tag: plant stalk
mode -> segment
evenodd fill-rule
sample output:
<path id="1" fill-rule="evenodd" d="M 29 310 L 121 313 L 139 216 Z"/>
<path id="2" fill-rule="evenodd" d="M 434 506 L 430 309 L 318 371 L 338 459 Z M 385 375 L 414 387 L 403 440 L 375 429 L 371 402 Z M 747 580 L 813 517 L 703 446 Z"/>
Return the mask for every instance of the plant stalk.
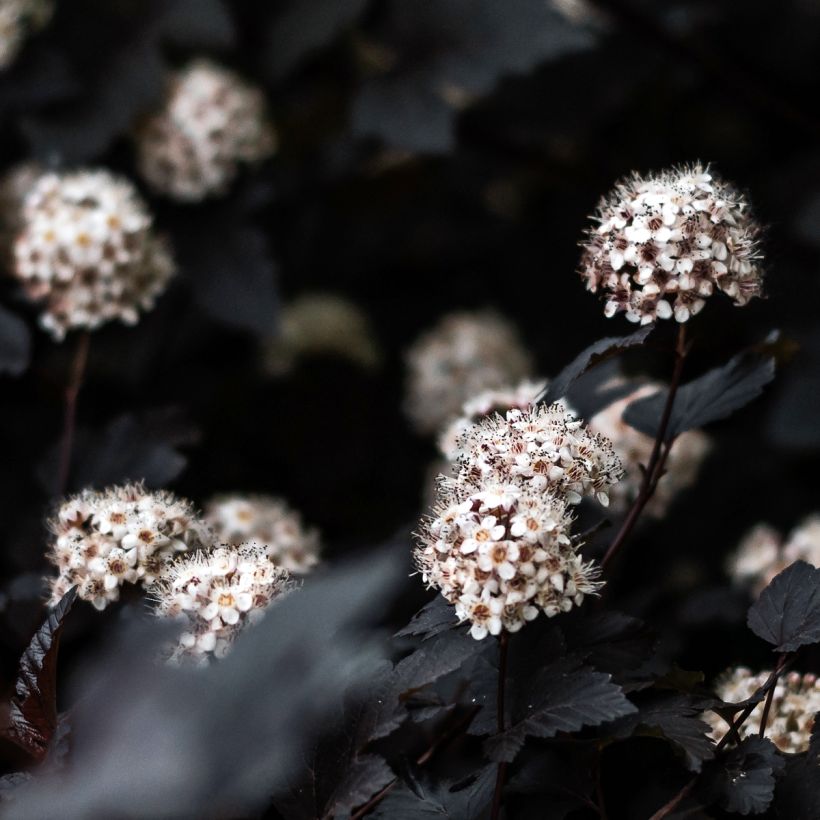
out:
<path id="1" fill-rule="evenodd" d="M 76 424 L 76 413 L 78 400 L 86 369 L 90 344 L 90 333 L 86 331 L 79 336 L 70 368 L 68 381 L 64 394 L 64 420 L 60 451 L 60 458 L 58 467 L 57 496 L 63 496 L 67 489 L 71 466 L 73 446 Z"/>
<path id="2" fill-rule="evenodd" d="M 506 631 L 502 631 L 499 637 L 499 672 L 497 694 L 497 731 L 500 736 L 506 729 L 505 710 L 505 697 L 509 635 Z M 506 762 L 498 762 L 495 788 L 492 805 L 491 820 L 499 820 L 502 803 L 502 796 L 507 766 Z"/>

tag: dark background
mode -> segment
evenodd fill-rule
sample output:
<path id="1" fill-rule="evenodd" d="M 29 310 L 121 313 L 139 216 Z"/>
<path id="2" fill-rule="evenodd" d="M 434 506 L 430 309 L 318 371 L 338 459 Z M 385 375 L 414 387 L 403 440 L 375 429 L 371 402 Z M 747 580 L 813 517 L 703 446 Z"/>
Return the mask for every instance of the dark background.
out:
<path id="1" fill-rule="evenodd" d="M 181 274 L 155 309 L 134 328 L 111 326 L 93 334 L 87 381 L 81 394 L 73 487 L 141 477 L 201 502 L 218 490 L 282 494 L 323 531 L 328 562 L 399 534 L 395 558 L 410 567 L 408 534 L 420 513 L 424 475 L 435 453 L 432 441 L 416 437 L 402 413 L 404 351 L 418 334 L 450 310 L 491 306 L 515 322 L 547 377 L 595 339 L 631 330 L 623 318 L 608 320 L 575 273 L 583 230 L 598 199 L 621 175 L 701 159 L 746 192 L 763 224 L 767 298 L 739 311 L 718 294 L 690 325 L 696 344 L 688 375 L 716 365 L 776 327 L 799 348 L 760 401 L 709 430 L 716 442 L 697 487 L 680 497 L 665 521 L 645 526 L 629 546 L 612 583 L 616 602 L 662 630 L 677 661 L 714 674 L 734 662 L 768 663 L 760 644 L 740 627 L 746 604 L 725 592 L 724 558 L 750 526 L 764 520 L 785 531 L 818 508 L 820 370 L 820 230 L 820 6 L 815 2 L 651 2 L 600 0 L 592 25 L 570 24 L 540 0 L 297 0 L 282 2 L 72 0 L 60 4 L 53 23 L 29 42 L 15 65 L 0 75 L 0 167 L 33 157 L 58 168 L 100 164 L 136 179 L 128 128 L 160 98 L 164 70 L 203 52 L 239 70 L 266 90 L 281 141 L 277 156 L 240 179 L 227 197 L 204 205 L 180 206 L 145 194 L 176 249 Z M 36 314 L 4 279 L 1 305 L 31 326 L 33 347 L 26 372 L 0 381 L 0 551 L 5 587 L 0 622 L 3 680 L 10 687 L 17 657 L 42 614 L 37 579 L 46 569 L 44 517 L 53 503 L 54 449 L 62 426 L 63 388 L 76 337 L 58 345 L 34 326 Z M 257 359 L 261 340 L 275 334 L 280 303 L 311 290 L 333 291 L 356 301 L 371 319 L 385 357 L 375 373 L 333 358 L 314 358 L 279 380 L 263 376 Z M 663 327 L 649 348 L 627 358 L 629 369 L 663 375 L 672 364 L 663 350 L 672 328 Z M 66 647 L 69 660 L 104 621 L 89 610 L 68 631 Z M 412 579 L 395 609 L 398 622 L 426 600 L 420 582 Z M 470 103 L 456 111 L 441 90 L 454 88 Z"/>

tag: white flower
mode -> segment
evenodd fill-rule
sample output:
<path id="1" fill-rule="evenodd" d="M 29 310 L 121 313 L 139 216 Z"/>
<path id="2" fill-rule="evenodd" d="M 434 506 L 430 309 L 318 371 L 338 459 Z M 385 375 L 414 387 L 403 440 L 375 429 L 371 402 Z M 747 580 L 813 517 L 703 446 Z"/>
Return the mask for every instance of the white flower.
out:
<path id="1" fill-rule="evenodd" d="M 762 274 L 758 266 L 760 257 L 757 241 L 759 228 L 749 214 L 747 203 L 736 190 L 698 165 L 665 171 L 642 179 L 637 173 L 618 183 L 612 193 L 601 201 L 595 218 L 600 225 L 587 233 L 580 270 L 589 291 L 604 291 L 606 317 L 623 311 L 628 320 L 643 323 L 672 318 L 681 323 L 700 312 L 716 287 L 728 295 L 738 305 L 744 305 L 752 298 L 761 294 Z"/>
<path id="2" fill-rule="evenodd" d="M 319 561 L 320 538 L 317 530 L 305 527 L 299 513 L 291 508 L 282 500 L 276 497 L 259 495 L 227 495 L 214 497 L 205 506 L 204 514 L 207 522 L 212 528 L 217 542 L 236 545 L 250 541 L 261 544 L 274 564 L 296 574 L 308 573 Z"/>
<path id="3" fill-rule="evenodd" d="M 59 340 L 72 328 L 93 329 L 115 319 L 130 325 L 137 322 L 140 310 L 149 310 L 174 273 L 174 263 L 164 242 L 154 234 L 150 214 L 131 182 L 101 170 L 41 174 L 24 198 L 20 218 L 20 230 L 15 240 L 13 272 L 31 299 L 42 303 L 41 325 Z"/>
<path id="4" fill-rule="evenodd" d="M 234 72 L 207 60 L 199 59 L 169 76 L 166 96 L 161 108 L 141 124 L 135 135 L 139 169 L 146 181 L 159 192 L 177 200 L 194 202 L 224 192 L 237 175 L 241 163 L 255 163 L 271 155 L 276 147 L 275 131 L 269 121 L 263 91 L 246 83 Z"/>
<path id="5" fill-rule="evenodd" d="M 414 425 L 420 432 L 433 433 L 441 430 L 444 424 L 457 417 L 464 403 L 486 390 L 500 388 L 530 376 L 532 363 L 514 327 L 493 312 L 449 313 L 433 328 L 421 336 L 409 350 L 406 357 L 408 369 L 405 408 Z"/>
<path id="6" fill-rule="evenodd" d="M 293 588 L 287 571 L 276 567 L 260 544 L 243 544 L 235 546 L 221 546 L 206 552 L 200 551 L 182 556 L 164 566 L 161 575 L 149 590 L 156 603 L 156 613 L 158 617 L 182 619 L 186 624 L 176 644 L 169 648 L 168 659 L 171 663 L 194 662 L 207 662 L 210 656 L 223 657 L 243 629 L 256 621 L 270 604 Z"/>

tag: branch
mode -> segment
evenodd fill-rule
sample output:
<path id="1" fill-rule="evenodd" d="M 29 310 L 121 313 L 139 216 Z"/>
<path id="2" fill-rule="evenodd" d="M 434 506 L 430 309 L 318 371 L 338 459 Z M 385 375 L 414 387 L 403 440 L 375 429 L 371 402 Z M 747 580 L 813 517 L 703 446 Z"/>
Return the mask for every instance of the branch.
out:
<path id="1" fill-rule="evenodd" d="M 507 664 L 509 633 L 502 631 L 499 637 L 499 673 L 497 695 L 497 730 L 499 735 L 505 731 L 505 695 L 507 671 Z M 507 766 L 505 762 L 498 763 L 495 788 L 492 805 L 491 820 L 498 820 L 501 808 L 503 789 Z"/>
<path id="2" fill-rule="evenodd" d="M 65 389 L 64 400 L 64 421 L 58 472 L 57 495 L 62 497 L 67 489 L 72 457 L 73 444 L 76 421 L 76 413 L 77 403 L 86 368 L 90 343 L 90 333 L 86 330 L 79 337 L 71 365 L 69 379 Z"/>

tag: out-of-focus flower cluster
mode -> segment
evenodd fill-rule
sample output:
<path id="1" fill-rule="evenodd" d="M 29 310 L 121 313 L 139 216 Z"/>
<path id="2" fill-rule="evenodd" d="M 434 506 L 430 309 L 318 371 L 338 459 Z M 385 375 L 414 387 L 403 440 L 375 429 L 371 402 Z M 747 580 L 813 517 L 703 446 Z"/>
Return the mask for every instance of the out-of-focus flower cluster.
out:
<path id="1" fill-rule="evenodd" d="M 87 490 L 65 501 L 50 524 L 53 536 L 49 558 L 58 570 L 58 577 L 51 579 L 51 605 L 55 605 L 71 586 L 78 585 L 78 596 L 100 610 L 119 598 L 120 588 L 126 583 L 151 584 L 162 573 L 164 561 L 178 553 L 210 544 L 210 534 L 189 502 L 164 491 L 150 492 L 139 484 L 128 484 L 99 492 Z"/>
<path id="2" fill-rule="evenodd" d="M 212 195 L 223 193 L 238 174 L 239 164 L 257 162 L 272 154 L 276 147 L 275 133 L 267 115 L 263 91 L 248 84 L 236 73 L 210 61 L 199 59 L 174 73 L 169 80 L 167 94 L 161 109 L 141 123 L 135 136 L 140 174 L 159 192 L 177 200 L 195 202 Z"/>
<path id="3" fill-rule="evenodd" d="M 649 383 L 642 385 L 625 397 L 614 402 L 591 418 L 588 424 L 592 430 L 610 439 L 624 467 L 624 477 L 611 491 L 612 510 L 616 513 L 625 512 L 638 494 L 643 478 L 642 466 L 648 464 L 654 444 L 654 439 L 630 426 L 622 418 L 623 412 L 632 402 L 657 392 L 661 386 Z M 677 494 L 695 482 L 701 465 L 711 447 L 709 437 L 700 430 L 691 430 L 683 433 L 675 439 L 666 462 L 666 471 L 659 481 L 654 494 L 645 509 L 646 514 L 656 517 L 662 517 Z"/>
<path id="4" fill-rule="evenodd" d="M 154 232 L 150 213 L 131 182 L 102 170 L 82 170 L 69 173 L 46 173 L 38 176 L 23 198 L 19 216 L 19 230 L 13 248 L 13 272 L 31 299 L 42 302 L 40 324 L 59 340 L 72 328 L 93 328 L 116 318 L 128 324 L 136 323 L 140 310 L 150 309 L 174 273 L 174 264 L 167 245 Z M 25 180 L 33 178 L 33 171 L 24 167 L 17 178 L 10 179 L 7 188 L 7 202 L 12 200 Z"/>
<path id="5" fill-rule="evenodd" d="M 427 585 L 438 588 L 455 607 L 458 618 L 471 621 L 471 633 L 476 640 L 506 630 L 514 633 L 541 611 L 550 617 L 570 609 L 599 588 L 597 567 L 583 561 L 568 534 L 573 520 L 568 508 L 587 494 L 607 504 L 609 487 L 620 477 L 620 465 L 607 440 L 592 433 L 558 403 L 486 417 L 466 430 L 456 443 L 460 454 L 454 468 L 455 478 L 440 478 L 433 515 L 422 522 L 415 557 Z"/>
<path id="6" fill-rule="evenodd" d="M 579 271 L 590 291 L 604 291 L 605 314 L 609 317 L 623 311 L 629 321 L 645 323 L 672 318 L 681 323 L 699 312 L 715 289 L 721 290 L 740 306 L 761 293 L 762 275 L 759 265 L 758 229 L 741 194 L 698 164 L 665 171 L 645 178 L 635 174 L 617 184 L 613 192 L 601 200 L 595 218 L 599 225 L 588 233 Z"/>
<path id="7" fill-rule="evenodd" d="M 459 414 L 464 403 L 486 390 L 505 387 L 532 375 L 532 362 L 514 327 L 501 317 L 492 312 L 450 313 L 416 341 L 407 354 L 408 372 L 406 410 L 418 430 L 425 433 L 435 433 Z"/>
<path id="8" fill-rule="evenodd" d="M 279 320 L 276 337 L 268 340 L 263 351 L 263 367 L 270 375 L 280 375 L 290 371 L 300 358 L 317 355 L 333 355 L 347 360 L 364 368 L 372 368 L 378 365 L 381 357 L 377 340 L 367 317 L 355 303 L 334 294 L 309 294 L 298 298 L 283 307 Z"/>
<path id="9" fill-rule="evenodd" d="M 797 560 L 802 560 L 820 568 L 820 514 L 815 514 L 808 517 L 792 530 L 787 539 L 775 529 L 765 524 L 758 524 L 744 537 L 735 553 L 729 558 L 727 569 L 733 580 L 739 585 L 749 587 L 756 595 L 766 587 L 775 576 Z"/>
<path id="10" fill-rule="evenodd" d="M 30 34 L 44 27 L 52 17 L 56 5 L 55 0 L 0 0 L 0 70 L 5 69 L 15 61 L 27 38 Z"/>
<path id="11" fill-rule="evenodd" d="M 305 527 L 299 513 L 291 508 L 282 500 L 274 497 L 258 495 L 231 495 L 216 497 L 206 504 L 204 511 L 206 521 L 214 531 L 215 539 L 218 543 L 237 545 L 247 542 L 255 542 L 263 548 L 265 554 L 277 566 L 294 573 L 306 573 L 319 562 L 319 534 L 317 530 Z"/>
<path id="12" fill-rule="evenodd" d="M 815 716 L 820 710 L 820 683 L 815 675 L 792 672 L 780 678 L 775 687 L 765 734 L 782 752 L 791 753 L 805 752 L 808 748 Z M 748 668 L 740 667 L 726 672 L 716 684 L 716 693 L 723 700 L 730 703 L 739 703 L 751 697 L 766 681 L 771 673 L 766 671 L 755 674 Z M 742 739 L 758 735 L 765 702 L 760 702 L 755 708 L 739 730 Z M 722 718 L 709 711 L 703 718 L 712 727 L 711 736 L 716 743 L 727 733 L 728 726 Z"/>
<path id="13" fill-rule="evenodd" d="M 151 588 L 158 616 L 183 620 L 185 626 L 177 644 L 169 648 L 168 659 L 171 663 L 191 662 L 205 664 L 213 657 L 223 658 L 243 628 L 259 620 L 272 602 L 293 588 L 286 570 L 277 567 L 260 544 L 244 544 L 237 546 L 217 547 L 207 552 L 200 551 L 179 557 L 165 568 L 161 577 Z"/>

